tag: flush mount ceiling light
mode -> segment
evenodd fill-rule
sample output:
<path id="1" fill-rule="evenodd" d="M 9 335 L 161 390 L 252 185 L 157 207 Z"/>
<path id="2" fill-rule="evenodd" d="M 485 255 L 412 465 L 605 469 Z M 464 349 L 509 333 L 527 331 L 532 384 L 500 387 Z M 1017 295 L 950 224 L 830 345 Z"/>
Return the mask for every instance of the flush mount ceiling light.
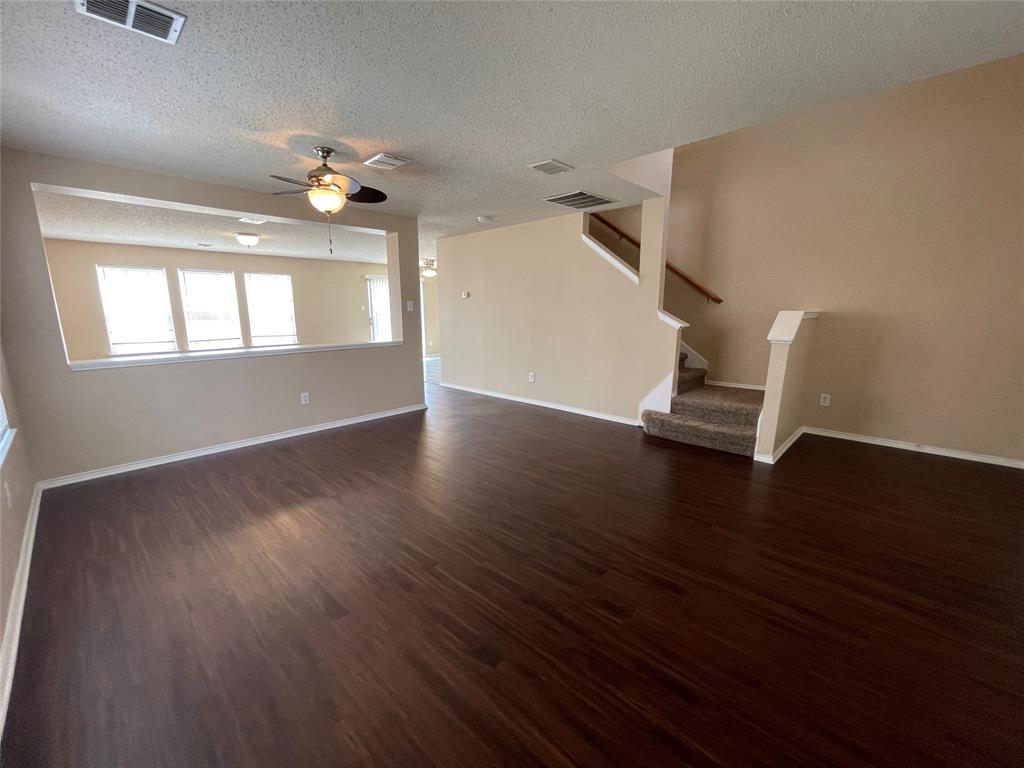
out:
<path id="1" fill-rule="evenodd" d="M 424 260 L 424 266 L 420 273 L 423 278 L 431 278 L 437 276 L 438 272 L 436 268 L 436 260 L 428 260 Z"/>
<path id="2" fill-rule="evenodd" d="M 267 219 L 263 218 L 251 217 L 242 217 L 237 220 L 240 222 L 249 224 L 258 225 L 266 223 Z"/>
<path id="3" fill-rule="evenodd" d="M 255 233 L 237 232 L 234 235 L 237 241 L 242 245 L 246 247 L 252 247 L 258 244 L 261 238 L 261 235 Z"/>

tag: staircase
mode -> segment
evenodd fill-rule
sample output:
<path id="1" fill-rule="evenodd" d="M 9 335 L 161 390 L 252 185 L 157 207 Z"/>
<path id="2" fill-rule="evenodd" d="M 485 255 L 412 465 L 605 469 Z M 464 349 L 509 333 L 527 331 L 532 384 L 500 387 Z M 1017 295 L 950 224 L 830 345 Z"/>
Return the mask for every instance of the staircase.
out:
<path id="1" fill-rule="evenodd" d="M 761 411 L 764 393 L 760 391 L 705 385 L 706 369 L 683 367 L 688 356 L 682 352 L 679 360 L 677 395 L 671 399 L 671 413 L 647 410 L 641 413 L 645 431 L 650 435 L 680 442 L 752 457 L 754 453 L 758 419 Z"/>

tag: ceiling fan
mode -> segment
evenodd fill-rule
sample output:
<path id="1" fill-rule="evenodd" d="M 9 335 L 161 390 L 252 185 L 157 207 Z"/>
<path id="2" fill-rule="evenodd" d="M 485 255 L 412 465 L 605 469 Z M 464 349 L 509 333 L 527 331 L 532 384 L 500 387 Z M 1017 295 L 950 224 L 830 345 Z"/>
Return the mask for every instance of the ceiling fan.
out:
<path id="1" fill-rule="evenodd" d="M 329 251 L 333 256 L 333 243 L 330 227 L 330 216 L 343 208 L 348 201 L 371 204 L 384 202 L 387 198 L 386 194 L 377 189 L 361 185 L 357 180 L 330 167 L 327 162 L 335 153 L 335 149 L 325 146 L 315 146 L 314 151 L 321 161 L 321 165 L 308 172 L 305 182 L 277 175 L 271 174 L 271 178 L 299 186 L 301 189 L 278 191 L 273 195 L 306 194 L 311 205 L 327 216 Z"/>
<path id="2" fill-rule="evenodd" d="M 348 201 L 371 204 L 384 202 L 387 198 L 386 194 L 377 189 L 361 185 L 357 180 L 330 167 L 327 161 L 336 153 L 332 147 L 318 146 L 313 150 L 321 160 L 321 165 L 311 170 L 304 181 L 271 174 L 271 178 L 303 187 L 301 189 L 280 191 L 272 194 L 280 195 L 305 193 L 313 207 L 329 216 L 341 210 Z"/>

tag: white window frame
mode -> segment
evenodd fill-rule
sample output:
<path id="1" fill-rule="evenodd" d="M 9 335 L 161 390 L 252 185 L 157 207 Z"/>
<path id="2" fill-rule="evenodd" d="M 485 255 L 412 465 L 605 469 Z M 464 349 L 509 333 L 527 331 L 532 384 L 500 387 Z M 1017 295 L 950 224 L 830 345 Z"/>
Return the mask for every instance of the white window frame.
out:
<path id="1" fill-rule="evenodd" d="M 295 313 L 294 284 L 291 274 L 283 272 L 261 272 L 243 271 L 242 276 L 242 282 L 244 286 L 247 315 L 249 323 L 249 348 L 259 349 L 271 346 L 277 346 L 290 347 L 299 344 L 299 339 L 297 327 L 297 319 Z M 292 337 L 296 340 L 283 344 L 259 344 L 255 343 L 255 338 L 269 338 L 264 336 L 258 336 L 252 332 L 253 319 L 248 280 L 250 275 L 255 276 L 287 277 L 291 299 L 292 311 Z M 290 334 L 278 334 L 275 336 L 281 336 Z"/>
<path id="2" fill-rule="evenodd" d="M 385 343 L 392 340 L 394 331 L 392 327 L 390 285 L 389 275 L 383 274 L 364 274 L 368 292 L 368 306 L 371 329 L 371 343 Z M 374 281 L 383 281 L 387 289 L 388 300 L 387 313 L 380 312 L 376 312 L 374 308 L 373 293 L 373 285 Z M 377 337 L 380 333 L 378 326 L 374 321 L 375 313 L 380 317 L 387 317 L 388 340 L 383 341 L 378 340 Z"/>
<path id="3" fill-rule="evenodd" d="M 16 432 L 16 428 L 10 426 L 7 415 L 2 396 L 0 396 L 0 465 L 2 465 L 9 451 Z"/>
<path id="4" fill-rule="evenodd" d="M 136 265 L 126 266 L 111 264 L 95 264 L 95 270 L 100 296 L 108 348 L 112 356 L 119 357 L 137 355 L 166 354 L 180 352 L 177 339 L 177 330 L 175 326 L 173 302 L 167 278 L 167 268 L 158 266 L 140 266 Z M 168 343 L 172 345 L 172 349 L 159 352 L 148 351 L 140 352 L 115 352 L 114 343 L 110 337 L 110 329 L 107 323 L 106 311 L 107 307 L 103 299 L 103 279 L 101 271 L 108 269 L 112 270 L 161 272 L 163 279 L 171 323 L 170 327 L 171 339 L 165 342 L 139 342 L 139 344 L 148 343 Z"/>
<path id="5" fill-rule="evenodd" d="M 185 341 L 190 353 L 214 352 L 241 349 L 246 349 L 245 338 L 242 327 L 242 319 L 237 284 L 237 270 L 210 268 L 193 268 L 177 267 L 181 306 L 185 327 Z M 192 345 L 189 324 L 189 313 L 187 303 L 187 292 L 185 284 L 185 272 L 204 273 L 211 273 L 231 276 L 236 313 L 236 320 L 238 324 L 238 344 L 220 347 L 195 349 Z M 209 341 L 221 341 L 227 339 L 214 339 Z M 205 343 L 201 339 L 198 343 Z"/>

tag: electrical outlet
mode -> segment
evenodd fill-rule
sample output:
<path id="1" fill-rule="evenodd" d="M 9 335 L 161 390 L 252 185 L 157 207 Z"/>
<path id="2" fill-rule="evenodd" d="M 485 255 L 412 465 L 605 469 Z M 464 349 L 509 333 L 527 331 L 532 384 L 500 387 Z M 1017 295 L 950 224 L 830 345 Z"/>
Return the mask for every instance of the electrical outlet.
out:
<path id="1" fill-rule="evenodd" d="M 460 296 L 464 299 L 466 299 L 470 298 L 470 292 L 468 291 L 462 291 Z"/>
<path id="2" fill-rule="evenodd" d="M 529 383 L 534 383 L 535 381 L 535 373 L 531 371 L 528 375 L 528 379 Z"/>
<path id="3" fill-rule="evenodd" d="M 411 299 L 406 302 L 406 311 L 409 312 L 413 312 L 414 310 L 414 303 Z"/>
<path id="4" fill-rule="evenodd" d="M 819 397 L 819 405 L 822 407 L 829 407 L 831 402 L 831 395 L 827 393 L 822 393 Z"/>
<path id="5" fill-rule="evenodd" d="M 308 392 L 300 393 L 300 405 L 310 405 L 310 395 Z"/>

